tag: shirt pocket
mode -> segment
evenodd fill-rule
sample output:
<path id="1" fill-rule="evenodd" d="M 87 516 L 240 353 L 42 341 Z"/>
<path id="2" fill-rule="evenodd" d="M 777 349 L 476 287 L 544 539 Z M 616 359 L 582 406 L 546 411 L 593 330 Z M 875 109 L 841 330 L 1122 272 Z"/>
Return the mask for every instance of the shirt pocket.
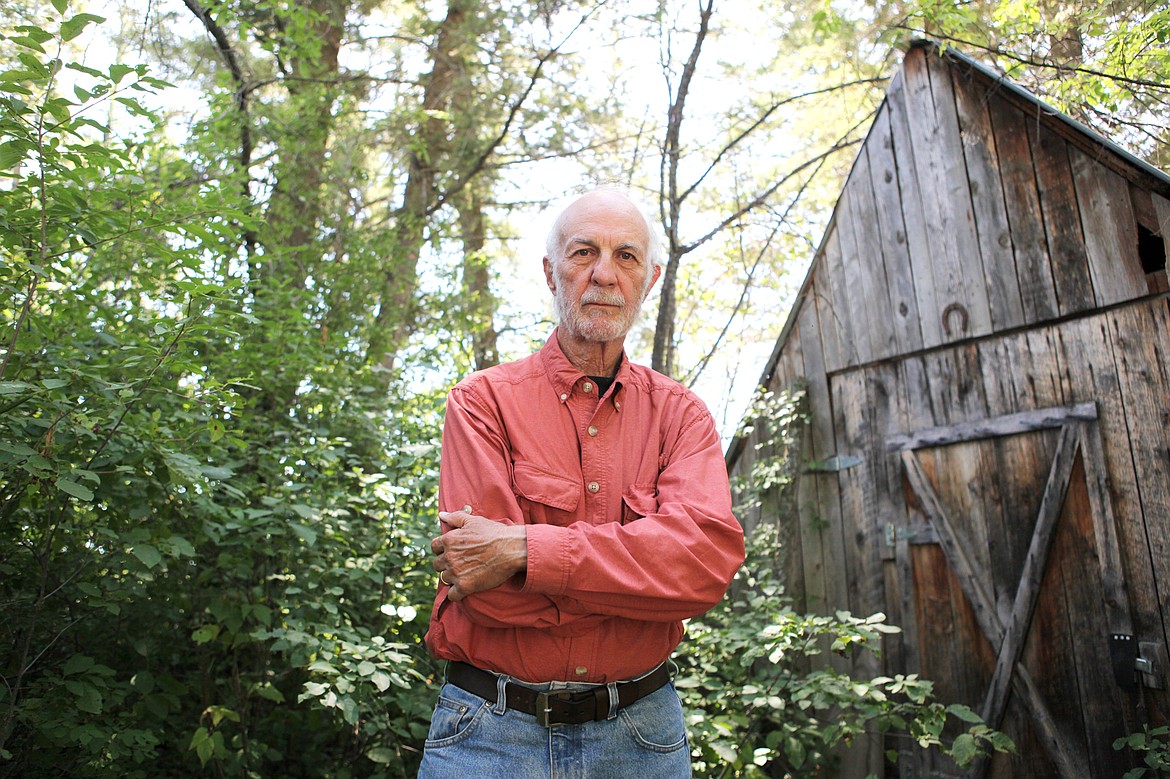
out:
<path id="1" fill-rule="evenodd" d="M 581 486 L 577 480 L 552 473 L 528 462 L 518 461 L 513 465 L 513 486 L 528 523 L 561 525 L 566 526 L 576 519 L 576 513 L 581 497 Z"/>
<path id="2" fill-rule="evenodd" d="M 622 524 L 626 524 L 649 515 L 657 513 L 659 508 L 656 484 L 636 484 L 628 486 L 622 494 Z"/>

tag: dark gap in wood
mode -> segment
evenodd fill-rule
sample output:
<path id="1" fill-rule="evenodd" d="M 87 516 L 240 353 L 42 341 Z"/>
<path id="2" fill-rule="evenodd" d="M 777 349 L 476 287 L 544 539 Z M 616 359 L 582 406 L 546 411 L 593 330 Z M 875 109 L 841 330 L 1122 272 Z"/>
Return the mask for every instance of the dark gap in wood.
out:
<path id="1" fill-rule="evenodd" d="M 1145 274 L 1152 274 L 1166 269 L 1166 254 L 1164 242 L 1160 237 L 1140 222 L 1137 226 L 1138 240 L 1138 251 Z"/>

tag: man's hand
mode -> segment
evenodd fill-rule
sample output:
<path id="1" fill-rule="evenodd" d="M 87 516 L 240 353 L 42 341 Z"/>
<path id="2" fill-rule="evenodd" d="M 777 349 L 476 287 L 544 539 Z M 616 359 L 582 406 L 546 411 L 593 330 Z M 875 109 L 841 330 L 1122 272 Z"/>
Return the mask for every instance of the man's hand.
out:
<path id="1" fill-rule="evenodd" d="M 436 556 L 432 564 L 446 583 L 451 583 L 447 598 L 458 602 L 468 595 L 497 587 L 516 574 L 525 571 L 527 566 L 527 546 L 525 525 L 508 525 L 471 514 L 471 507 L 465 506 L 462 511 L 438 513 L 440 520 L 452 528 L 432 541 L 432 550 Z"/>

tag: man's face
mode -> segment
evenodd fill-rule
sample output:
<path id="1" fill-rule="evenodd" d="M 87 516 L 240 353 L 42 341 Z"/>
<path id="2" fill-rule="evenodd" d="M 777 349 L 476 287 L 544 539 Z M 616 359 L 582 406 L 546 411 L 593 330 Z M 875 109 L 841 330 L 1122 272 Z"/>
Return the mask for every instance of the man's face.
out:
<path id="1" fill-rule="evenodd" d="M 570 206 L 562 217 L 556 256 L 544 258 L 546 280 L 554 296 L 554 305 L 560 326 L 569 337 L 588 342 L 608 342 L 622 340 L 635 322 L 642 303 L 661 270 L 648 262 L 650 240 L 643 218 L 632 203 L 616 193 L 598 192 L 583 197 Z"/>

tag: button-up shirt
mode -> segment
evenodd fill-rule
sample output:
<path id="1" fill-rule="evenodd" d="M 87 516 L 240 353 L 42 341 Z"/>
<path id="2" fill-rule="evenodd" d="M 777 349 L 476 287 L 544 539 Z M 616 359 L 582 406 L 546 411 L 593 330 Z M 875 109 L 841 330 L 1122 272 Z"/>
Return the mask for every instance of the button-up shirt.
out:
<path id="1" fill-rule="evenodd" d="M 594 384 L 565 358 L 554 334 L 539 352 L 519 361 L 478 372 L 459 383 L 449 394 L 443 436 L 439 496 L 440 510 L 451 511 L 470 505 L 474 514 L 507 523 L 527 525 L 527 570 L 498 587 L 449 602 L 446 586 L 440 584 L 426 641 L 436 657 L 464 662 L 531 682 L 574 681 L 602 683 L 635 677 L 667 659 L 684 634 L 682 620 L 704 613 L 719 601 L 744 558 L 743 531 L 732 513 L 729 487 L 720 442 L 711 415 L 696 395 L 675 381 L 622 357 L 614 382 L 602 398 Z"/>

